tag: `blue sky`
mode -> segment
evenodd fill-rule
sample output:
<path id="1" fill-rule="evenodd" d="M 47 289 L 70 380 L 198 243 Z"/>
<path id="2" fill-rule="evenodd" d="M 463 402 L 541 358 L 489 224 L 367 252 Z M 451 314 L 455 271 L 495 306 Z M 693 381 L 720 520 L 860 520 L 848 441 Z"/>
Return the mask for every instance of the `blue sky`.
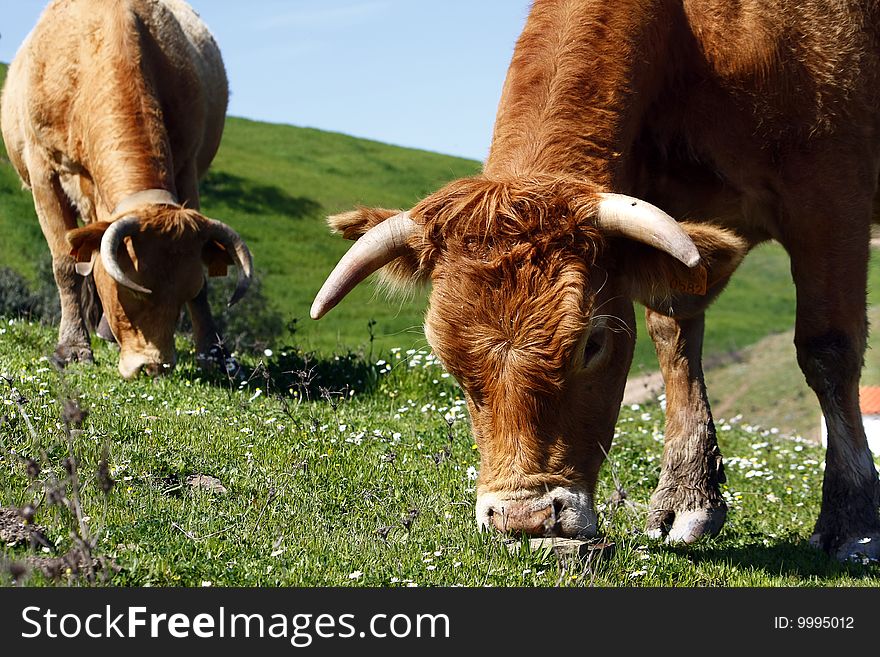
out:
<path id="1" fill-rule="evenodd" d="M 230 115 L 336 131 L 385 142 L 478 159 L 486 158 L 498 100 L 511 53 L 528 11 L 530 0 L 189 0 L 217 37 L 230 78 Z M 9 62 L 47 2 L 39 0 L 0 0 L 0 61 Z"/>

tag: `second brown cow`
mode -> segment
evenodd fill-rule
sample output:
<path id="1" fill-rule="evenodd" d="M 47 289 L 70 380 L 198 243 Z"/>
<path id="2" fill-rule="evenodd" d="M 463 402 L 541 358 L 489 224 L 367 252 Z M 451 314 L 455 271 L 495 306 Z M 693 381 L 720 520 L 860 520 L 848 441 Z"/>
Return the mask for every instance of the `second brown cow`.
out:
<path id="1" fill-rule="evenodd" d="M 110 333 L 120 345 L 119 371 L 128 379 L 142 370 L 155 375 L 169 370 L 175 364 L 174 333 L 183 304 L 189 308 L 201 361 L 234 365 L 220 343 L 207 300 L 203 263 L 214 273 L 225 274 L 227 265 L 237 264 L 243 272 L 231 303 L 244 295 L 252 276 L 251 254 L 240 236 L 227 225 L 199 214 L 198 180 L 214 157 L 223 131 L 228 95 L 226 74 L 217 44 L 198 16 L 183 0 L 56 0 L 49 4 L 10 65 L 2 97 L 2 133 L 13 165 L 32 192 L 39 221 L 50 248 L 62 313 L 56 357 L 60 362 L 93 358 L 80 293 L 84 275 L 93 274 Z M 78 216 L 86 225 L 78 228 Z"/>

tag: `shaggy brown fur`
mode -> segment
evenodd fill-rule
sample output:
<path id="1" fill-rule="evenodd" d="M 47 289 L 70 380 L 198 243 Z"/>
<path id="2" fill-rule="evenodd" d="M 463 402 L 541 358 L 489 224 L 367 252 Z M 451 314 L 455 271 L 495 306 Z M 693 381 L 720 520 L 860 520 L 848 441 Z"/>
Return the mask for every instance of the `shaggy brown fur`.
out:
<path id="1" fill-rule="evenodd" d="M 831 433 L 822 512 L 816 527 L 816 542 L 844 559 L 862 550 L 880 558 L 880 485 L 869 455 L 858 411 L 858 372 L 866 337 L 865 294 L 869 234 L 880 173 L 880 5 L 874 0 L 741 0 L 536 0 L 515 49 L 499 105 L 490 152 L 481 177 L 453 182 L 415 206 L 410 215 L 424 229 L 410 239 L 408 253 L 386 268 L 385 276 L 404 282 L 431 280 L 433 288 L 425 328 L 431 344 L 465 390 L 482 459 L 477 504 L 479 521 L 515 531 L 573 533 L 584 527 L 565 520 L 568 510 L 588 519 L 596 473 L 610 442 L 631 356 L 634 333 L 631 299 L 644 302 L 667 388 L 667 434 L 660 482 L 651 502 L 648 531 L 687 543 L 719 532 L 727 512 L 718 487 L 724 476 L 700 365 L 704 310 L 723 288 L 749 248 L 770 238 L 780 241 L 790 253 L 798 298 L 796 333 L 798 360 L 828 419 Z M 626 193 L 653 202 L 680 219 L 701 254 L 701 265 L 691 271 L 666 254 L 596 230 L 595 214 L 600 192 Z M 330 220 L 348 239 L 357 237 L 396 211 L 362 209 Z M 561 524 L 538 522 L 550 505 Z"/>

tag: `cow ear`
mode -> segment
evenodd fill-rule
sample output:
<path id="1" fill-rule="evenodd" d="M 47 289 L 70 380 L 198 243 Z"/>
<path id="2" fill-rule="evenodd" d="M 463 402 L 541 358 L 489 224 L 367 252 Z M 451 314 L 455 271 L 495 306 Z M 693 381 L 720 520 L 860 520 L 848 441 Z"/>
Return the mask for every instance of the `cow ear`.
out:
<path id="1" fill-rule="evenodd" d="M 100 249 L 101 239 L 110 223 L 101 221 L 89 224 L 83 227 L 67 231 L 66 238 L 71 247 L 70 255 L 74 258 L 77 273 L 84 276 L 91 274 L 94 262 Z"/>
<path id="2" fill-rule="evenodd" d="M 345 239 L 356 240 L 362 236 L 370 229 L 391 217 L 400 213 L 402 211 L 382 208 L 374 208 L 360 207 L 354 210 L 327 217 L 327 222 L 333 232 L 341 234 Z"/>
<path id="3" fill-rule="evenodd" d="M 615 259 L 629 291 L 629 296 L 655 311 L 670 316 L 684 317 L 702 312 L 723 288 L 748 251 L 748 245 L 745 240 L 729 230 L 711 225 L 682 222 L 680 226 L 687 232 L 702 257 L 695 267 L 690 268 L 666 253 L 651 247 L 628 240 L 621 240 L 614 245 Z"/>
<path id="4" fill-rule="evenodd" d="M 202 252 L 202 260 L 208 270 L 208 275 L 212 277 L 228 276 L 228 267 L 235 264 L 235 261 L 223 245 L 214 240 L 210 240 L 205 243 Z"/>
<path id="5" fill-rule="evenodd" d="M 394 216 L 400 214 L 402 210 L 360 207 L 356 209 L 328 217 L 327 222 L 333 232 L 341 234 L 345 238 L 351 240 L 357 240 L 373 227 Z M 411 250 L 397 258 L 382 268 L 379 273 L 381 282 L 396 290 L 402 290 L 409 289 L 415 283 L 425 282 L 428 275 L 421 271 L 419 256 L 415 251 Z"/>

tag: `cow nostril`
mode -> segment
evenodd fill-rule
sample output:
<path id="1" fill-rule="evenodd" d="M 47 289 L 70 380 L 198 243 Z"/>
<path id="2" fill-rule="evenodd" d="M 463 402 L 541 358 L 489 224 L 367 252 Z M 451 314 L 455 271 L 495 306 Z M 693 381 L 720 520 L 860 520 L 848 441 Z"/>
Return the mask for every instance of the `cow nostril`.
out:
<path id="1" fill-rule="evenodd" d="M 168 373 L 170 370 L 170 365 L 166 363 L 148 363 L 143 366 L 142 371 L 151 377 L 156 377 Z"/>
<path id="2" fill-rule="evenodd" d="M 564 503 L 558 499 L 554 499 L 552 503 L 551 512 L 549 516 L 545 519 L 543 524 L 545 536 L 559 536 L 561 529 L 561 514 L 565 507 Z"/>
<path id="3" fill-rule="evenodd" d="M 555 522 L 558 522 L 561 514 L 565 507 L 564 503 L 558 499 L 554 499 L 552 504 L 553 514 L 553 518 Z"/>

